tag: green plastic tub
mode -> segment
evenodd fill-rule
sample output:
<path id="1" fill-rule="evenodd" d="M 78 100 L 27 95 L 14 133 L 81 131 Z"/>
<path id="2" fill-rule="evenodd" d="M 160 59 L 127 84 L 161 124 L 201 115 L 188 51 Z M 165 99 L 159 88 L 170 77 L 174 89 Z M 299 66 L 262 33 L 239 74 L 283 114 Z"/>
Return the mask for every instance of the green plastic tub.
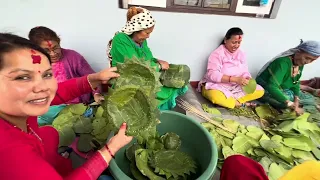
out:
<path id="1" fill-rule="evenodd" d="M 197 174 L 189 179 L 196 180 L 208 180 L 212 178 L 215 172 L 217 164 L 218 156 L 216 144 L 209 133 L 200 123 L 193 119 L 183 114 L 171 111 L 162 111 L 160 118 L 161 123 L 156 127 L 161 136 L 167 132 L 173 132 L 179 135 L 182 141 L 181 150 L 187 153 L 193 157 L 196 161 L 198 166 L 197 170 Z M 125 153 L 126 146 L 117 152 L 115 159 L 110 162 L 109 168 L 111 173 L 116 180 L 129 180 L 133 179 L 130 170 L 129 166 L 129 162 L 126 158 Z"/>

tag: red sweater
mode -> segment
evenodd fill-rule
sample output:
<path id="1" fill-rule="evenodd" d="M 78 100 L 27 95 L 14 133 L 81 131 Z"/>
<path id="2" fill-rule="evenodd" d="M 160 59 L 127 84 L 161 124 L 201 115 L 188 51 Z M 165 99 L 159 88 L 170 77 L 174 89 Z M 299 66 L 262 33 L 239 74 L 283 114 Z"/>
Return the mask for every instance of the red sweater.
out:
<path id="1" fill-rule="evenodd" d="M 63 179 L 70 180 L 90 180 L 97 179 L 106 167 L 107 169 L 107 164 L 100 153 L 96 152 L 84 165 L 72 171 L 71 161 L 62 157 L 58 152 L 59 137 L 57 132 L 54 128 L 47 126 L 39 128 L 37 122 L 37 117 L 30 117 L 26 120 L 29 126 L 43 141 L 39 140 L 32 132 L 27 133 L 23 132 L 19 129 L 14 127 L 6 121 L 0 118 L 0 180 L 7 180 L 59 180 Z M 52 105 L 62 104 L 83 94 L 91 92 L 92 90 L 85 75 L 84 77 L 73 79 L 58 84 L 58 88 L 56 96 L 53 101 Z"/>

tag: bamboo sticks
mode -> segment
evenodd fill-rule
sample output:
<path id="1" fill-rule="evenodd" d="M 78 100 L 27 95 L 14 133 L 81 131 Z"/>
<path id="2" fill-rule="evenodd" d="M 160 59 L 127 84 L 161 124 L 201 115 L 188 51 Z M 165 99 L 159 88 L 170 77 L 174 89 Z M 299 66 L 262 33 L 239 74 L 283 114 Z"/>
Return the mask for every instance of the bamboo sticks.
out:
<path id="1" fill-rule="evenodd" d="M 235 134 L 235 133 L 230 130 L 217 122 L 211 119 L 206 115 L 202 112 L 200 111 L 189 103 L 181 99 L 182 100 L 177 100 L 178 104 L 178 106 L 185 110 L 186 111 L 190 112 L 194 114 L 204 120 L 224 130 L 230 133 Z"/>

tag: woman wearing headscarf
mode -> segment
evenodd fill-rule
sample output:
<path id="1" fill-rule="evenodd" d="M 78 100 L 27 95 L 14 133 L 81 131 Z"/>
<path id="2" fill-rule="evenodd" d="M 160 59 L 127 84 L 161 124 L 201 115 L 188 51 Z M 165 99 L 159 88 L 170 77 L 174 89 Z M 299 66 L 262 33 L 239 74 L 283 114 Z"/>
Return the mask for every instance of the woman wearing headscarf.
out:
<path id="1" fill-rule="evenodd" d="M 298 114 L 302 114 L 304 110 L 300 108 L 300 99 L 303 100 L 300 94 L 300 79 L 305 65 L 311 63 L 317 59 L 320 55 L 320 43 L 316 41 L 305 41 L 307 42 L 302 42 L 296 47 L 288 50 L 278 55 L 266 64 L 260 71 L 256 79 L 258 84 L 260 84 L 265 90 L 265 95 L 261 99 L 261 101 L 268 103 L 276 108 L 281 109 L 290 108 L 294 110 Z"/>
<path id="2" fill-rule="evenodd" d="M 154 57 L 149 47 L 148 48 L 147 40 L 152 32 L 156 23 L 151 13 L 146 9 L 139 7 L 132 7 L 128 9 L 127 16 L 127 20 L 126 24 L 121 31 L 117 32 L 113 39 L 109 41 L 107 53 L 110 61 L 110 65 L 114 67 L 119 63 L 123 63 L 127 57 L 129 59 L 135 57 L 140 60 L 145 61 L 150 61 L 152 66 L 156 67 L 158 71 L 165 71 L 169 69 L 169 63 Z M 157 98 L 160 102 L 159 107 L 162 110 L 171 109 L 176 106 L 176 97 L 183 94 L 188 90 L 187 85 L 180 88 L 169 87 L 164 85 L 161 89 L 161 91 L 157 93 Z"/>
<path id="3" fill-rule="evenodd" d="M 264 92 L 263 88 L 261 86 L 257 86 L 254 92 L 249 94 L 245 93 L 242 87 L 248 84 L 252 77 L 249 71 L 247 63 L 245 54 L 240 48 L 241 43 L 243 39 L 243 31 L 239 28 L 235 27 L 228 30 L 220 46 L 212 52 L 209 58 L 207 67 L 207 71 L 203 79 L 199 83 L 198 87 L 198 91 L 201 91 L 203 96 L 209 100 L 213 103 L 227 108 L 233 108 L 243 106 L 254 106 L 257 104 L 249 102 L 259 98 L 263 96 Z"/>

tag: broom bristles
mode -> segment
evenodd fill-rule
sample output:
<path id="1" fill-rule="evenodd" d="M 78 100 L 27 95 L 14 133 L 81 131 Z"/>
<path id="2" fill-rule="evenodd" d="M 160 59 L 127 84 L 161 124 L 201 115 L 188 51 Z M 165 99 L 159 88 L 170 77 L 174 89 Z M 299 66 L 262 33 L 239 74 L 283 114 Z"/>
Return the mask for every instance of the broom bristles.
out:
<path id="1" fill-rule="evenodd" d="M 224 130 L 230 132 L 228 133 L 236 134 L 224 126 L 213 120 L 206 115 L 202 112 L 200 111 L 189 103 L 184 100 L 180 99 L 182 100 L 177 100 L 178 104 L 178 106 L 185 110 L 186 111 L 190 112 L 194 114 L 204 120 Z"/>

